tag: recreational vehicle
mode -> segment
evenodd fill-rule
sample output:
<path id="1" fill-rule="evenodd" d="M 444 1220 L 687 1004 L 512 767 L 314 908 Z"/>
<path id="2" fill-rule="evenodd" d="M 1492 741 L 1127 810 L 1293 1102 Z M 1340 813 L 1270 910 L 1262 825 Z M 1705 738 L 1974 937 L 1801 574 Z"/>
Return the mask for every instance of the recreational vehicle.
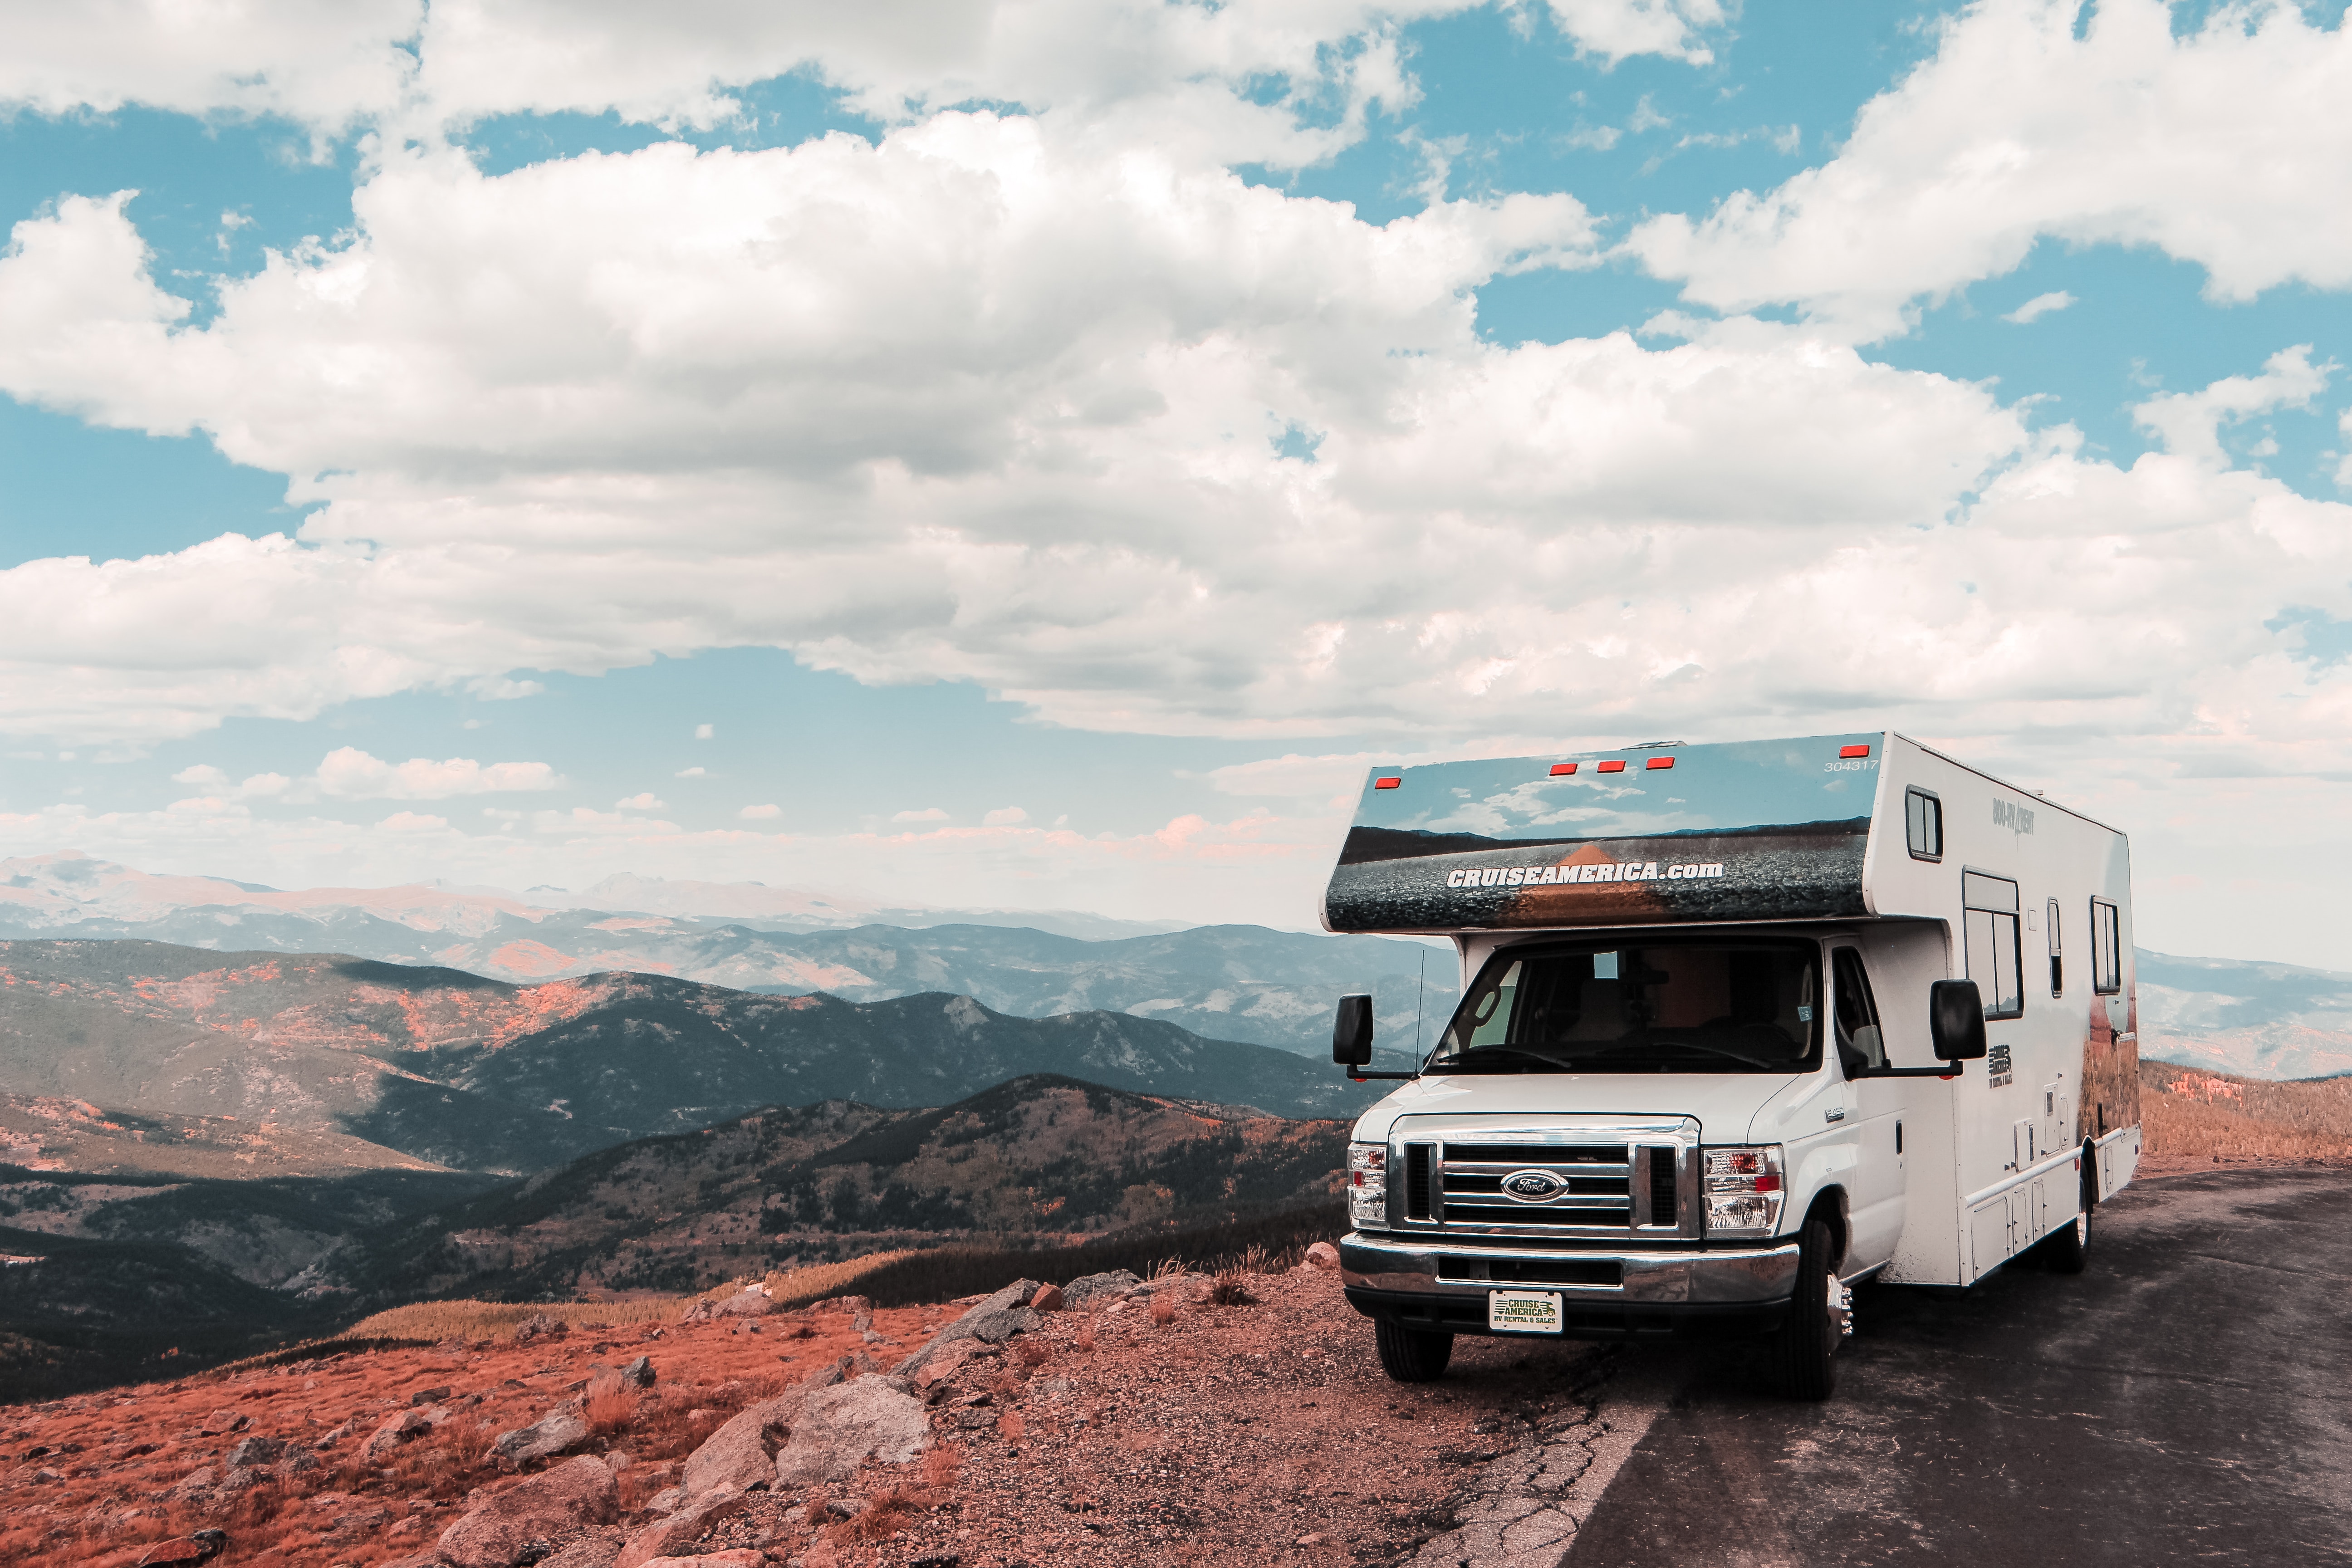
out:
<path id="1" fill-rule="evenodd" d="M 1330 931 L 1446 936 L 1460 952 L 1461 1003 L 1413 1072 L 1372 1074 L 1370 998 L 1341 999 L 1333 1053 L 1352 1077 L 1407 1079 L 1355 1124 L 1347 1175 L 1351 1229 L 1339 1248 L 1347 1300 L 1373 1321 L 1384 1369 L 1401 1382 L 1442 1376 L 1457 1333 L 1636 1339 L 1721 1333 L 1761 1336 L 1776 1380 L 1791 1397 L 1828 1397 L 1859 1280 L 1965 1288 L 2028 1252 L 2062 1273 L 2083 1268 L 2096 1205 L 2129 1181 L 2139 1149 L 2128 844 L 2122 833 L 1888 731 L 1732 744 L 1662 744 L 1596 753 L 1372 769 L 1325 899 Z"/>

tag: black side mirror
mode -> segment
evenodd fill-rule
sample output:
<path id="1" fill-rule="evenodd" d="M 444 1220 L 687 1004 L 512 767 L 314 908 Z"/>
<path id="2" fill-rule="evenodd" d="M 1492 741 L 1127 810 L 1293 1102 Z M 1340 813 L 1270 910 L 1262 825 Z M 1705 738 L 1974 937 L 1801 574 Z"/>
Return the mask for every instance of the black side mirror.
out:
<path id="1" fill-rule="evenodd" d="M 1940 1060 L 1950 1061 L 1983 1058 L 1989 1054 L 1981 998 L 1976 982 L 1965 979 L 1935 981 L 1930 987 L 1930 1033 L 1934 1053 Z"/>
<path id="2" fill-rule="evenodd" d="M 1374 1027 L 1371 995 L 1367 994 L 1348 994 L 1339 998 L 1335 1022 L 1332 1048 L 1334 1063 L 1343 1066 L 1360 1067 L 1371 1061 Z"/>

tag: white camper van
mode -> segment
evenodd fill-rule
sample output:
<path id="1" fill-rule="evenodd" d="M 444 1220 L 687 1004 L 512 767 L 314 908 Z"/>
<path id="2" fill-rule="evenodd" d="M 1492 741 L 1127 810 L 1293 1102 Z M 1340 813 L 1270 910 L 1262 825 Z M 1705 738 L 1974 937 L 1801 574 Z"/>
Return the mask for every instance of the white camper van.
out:
<path id="1" fill-rule="evenodd" d="M 1349 1155 L 1352 1230 L 1340 1247 L 1347 1299 L 1374 1321 L 1384 1367 L 1401 1382 L 1441 1376 L 1456 1333 L 1639 1339 L 1713 1332 L 1764 1335 L 1776 1376 L 1791 1396 L 1826 1398 L 1859 1279 L 1966 1287 L 2029 1249 L 2063 1273 L 2082 1268 L 2095 1205 L 2129 1180 L 2140 1148 L 2128 847 L 2123 834 L 1888 732 L 1372 770 L 1325 902 L 1332 931 L 1444 934 L 1459 948 L 1464 997 L 1416 1073 L 1370 1074 L 1370 999 L 1341 1000 L 1333 1055 L 1354 1076 L 1409 1079 L 1358 1121 Z"/>

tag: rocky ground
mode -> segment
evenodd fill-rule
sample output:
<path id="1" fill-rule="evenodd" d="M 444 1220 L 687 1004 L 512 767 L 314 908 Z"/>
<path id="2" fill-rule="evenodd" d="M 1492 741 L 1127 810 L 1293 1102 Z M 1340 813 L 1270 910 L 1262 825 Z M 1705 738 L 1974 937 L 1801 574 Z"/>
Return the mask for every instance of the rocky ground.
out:
<path id="1" fill-rule="evenodd" d="M 1103 1280 L 1062 1298 L 1019 1286 L 989 1300 L 869 1311 L 853 1299 L 783 1314 L 742 1299 L 733 1310 L 596 1341 L 588 1332 L 384 1350 L 220 1373 L 0 1412 L 0 1561 L 128 1568 L 143 1562 L 467 1568 L 631 1568 L 701 1556 L 707 1567 L 1040 1568 L 1047 1563 L 1402 1563 L 1476 1537 L 1532 1546 L 1564 1531 L 1548 1500 L 1585 1464 L 1593 1427 L 1586 1397 L 1606 1356 L 1588 1346 L 1464 1340 L 1445 1382 L 1404 1388 L 1381 1373 L 1368 1325 L 1344 1305 L 1335 1274 L 1305 1264 L 1285 1274 Z"/>

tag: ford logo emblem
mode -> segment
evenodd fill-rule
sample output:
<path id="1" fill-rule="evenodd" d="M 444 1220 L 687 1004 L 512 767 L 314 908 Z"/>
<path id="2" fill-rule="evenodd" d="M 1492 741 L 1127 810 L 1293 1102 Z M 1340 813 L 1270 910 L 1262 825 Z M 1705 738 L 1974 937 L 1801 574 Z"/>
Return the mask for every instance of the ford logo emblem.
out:
<path id="1" fill-rule="evenodd" d="M 1538 1170 L 1523 1170 L 1510 1174 L 1503 1179 L 1501 1185 L 1506 1194 L 1519 1201 L 1538 1202 L 1546 1200 L 1565 1190 L 1568 1183 L 1549 1172 Z"/>

